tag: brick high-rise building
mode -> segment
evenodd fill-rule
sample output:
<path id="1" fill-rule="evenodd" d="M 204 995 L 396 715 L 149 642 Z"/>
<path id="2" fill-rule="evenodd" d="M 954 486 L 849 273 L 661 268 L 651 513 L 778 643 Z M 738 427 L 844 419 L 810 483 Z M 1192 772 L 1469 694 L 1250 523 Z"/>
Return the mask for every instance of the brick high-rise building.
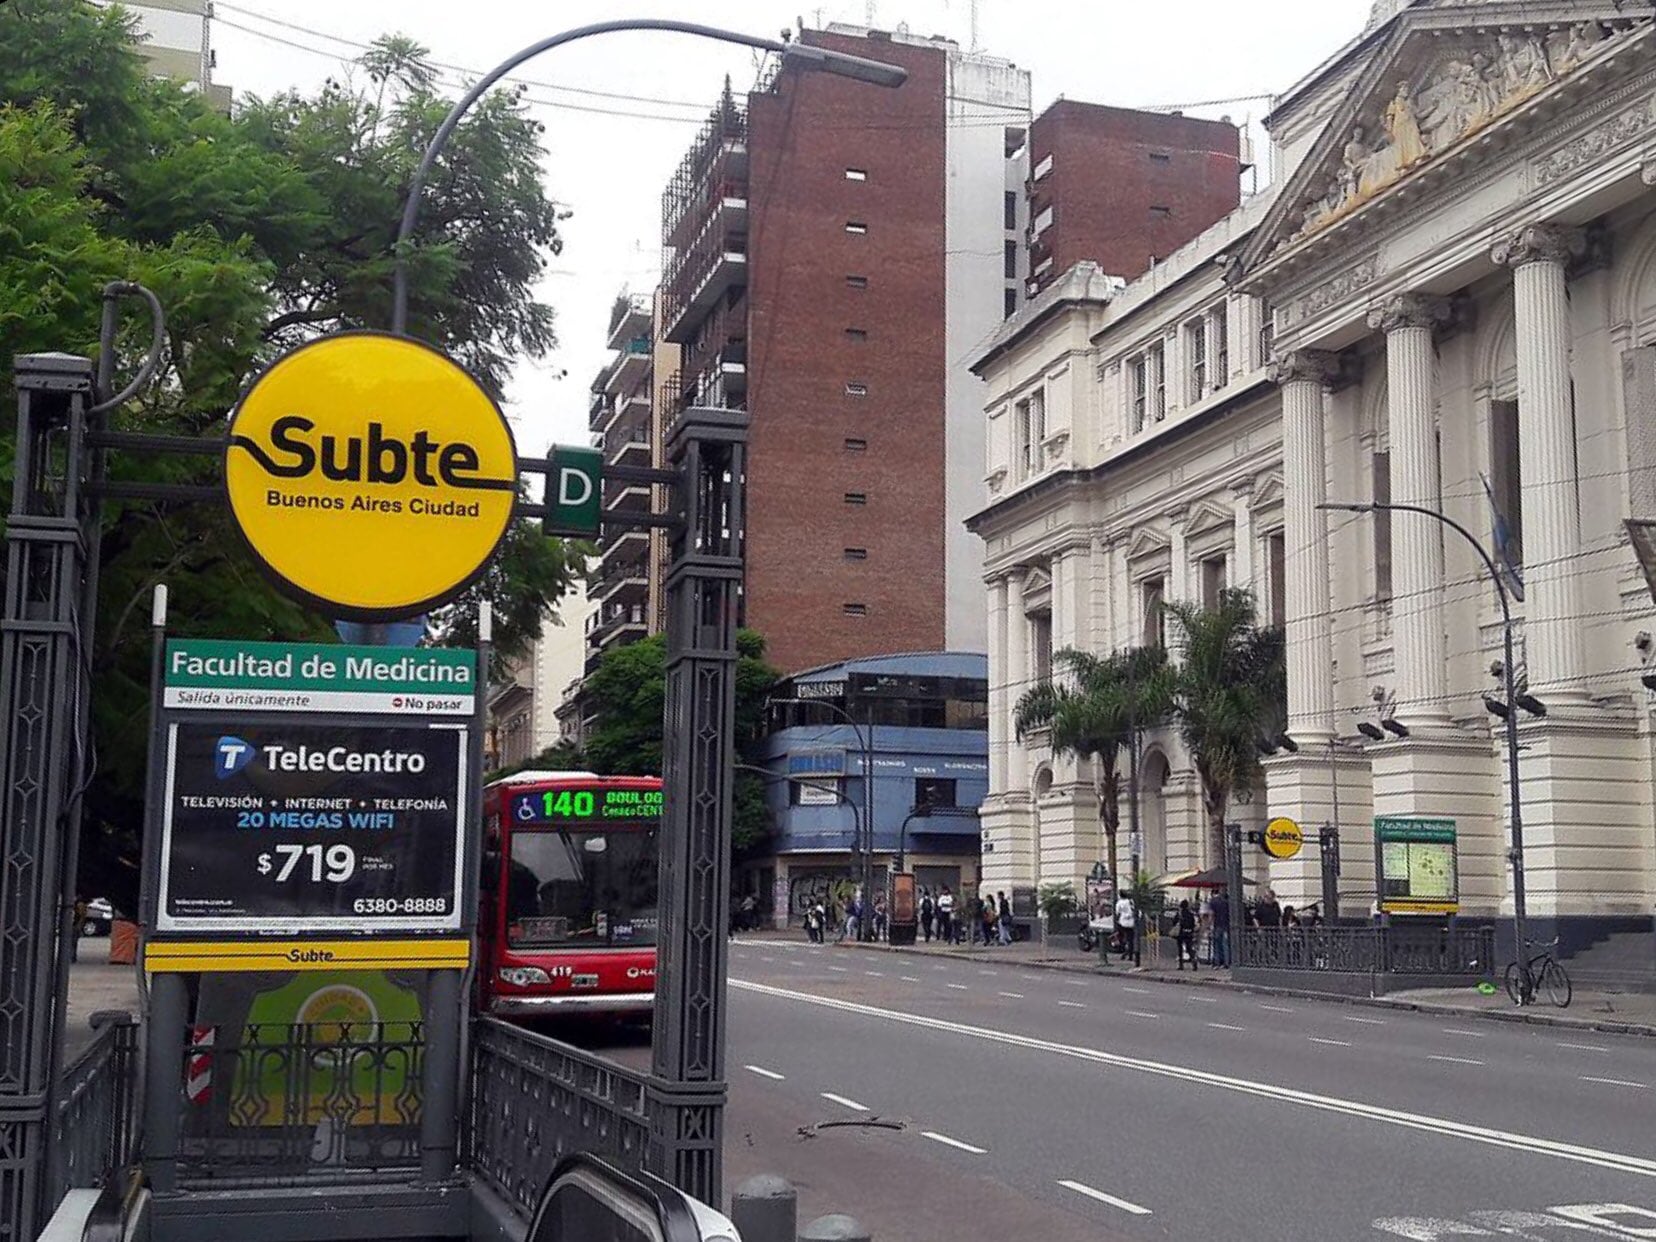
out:
<path id="1" fill-rule="evenodd" d="M 1080 260 L 1095 261 L 1109 274 L 1132 279 L 1235 209 L 1240 202 L 1240 130 L 1229 122 L 1134 110 L 1061 99 L 1042 112 L 1031 125 L 1028 158 L 1029 293 L 1040 292 Z"/>

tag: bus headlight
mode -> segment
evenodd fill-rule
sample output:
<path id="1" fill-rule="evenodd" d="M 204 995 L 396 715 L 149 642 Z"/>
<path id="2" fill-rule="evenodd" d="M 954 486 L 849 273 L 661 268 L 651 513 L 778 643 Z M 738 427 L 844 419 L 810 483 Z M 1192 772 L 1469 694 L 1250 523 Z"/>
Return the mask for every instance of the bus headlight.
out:
<path id="1" fill-rule="evenodd" d="M 518 987 L 526 987 L 549 984 L 551 979 L 545 970 L 534 966 L 501 967 L 498 972 L 499 979 L 506 984 Z"/>

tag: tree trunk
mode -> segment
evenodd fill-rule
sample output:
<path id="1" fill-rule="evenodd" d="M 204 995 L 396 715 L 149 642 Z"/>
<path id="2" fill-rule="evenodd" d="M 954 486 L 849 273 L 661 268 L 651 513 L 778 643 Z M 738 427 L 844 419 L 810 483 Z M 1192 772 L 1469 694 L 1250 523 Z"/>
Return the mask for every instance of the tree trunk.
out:
<path id="1" fill-rule="evenodd" d="M 1119 795 L 1120 791 L 1120 780 L 1113 770 L 1106 772 L 1101 782 L 1099 811 L 1107 846 L 1107 863 L 1112 879 L 1120 890 L 1118 836 L 1120 817 Z"/>
<path id="2" fill-rule="evenodd" d="M 1203 804 L 1208 823 L 1207 866 L 1223 866 L 1225 862 L 1226 823 L 1228 806 L 1228 790 L 1223 788 L 1211 791 L 1204 781 L 1203 788 Z"/>

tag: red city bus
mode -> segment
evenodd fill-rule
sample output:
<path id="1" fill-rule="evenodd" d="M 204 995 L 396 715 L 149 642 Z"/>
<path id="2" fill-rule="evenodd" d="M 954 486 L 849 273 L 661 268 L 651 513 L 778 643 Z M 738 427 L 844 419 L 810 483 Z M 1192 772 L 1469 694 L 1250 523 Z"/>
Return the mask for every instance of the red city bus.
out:
<path id="1" fill-rule="evenodd" d="M 564 1014 L 649 1015 L 653 1009 L 656 955 L 659 830 L 662 808 L 662 782 L 656 777 L 605 777 L 584 772 L 524 771 L 490 784 L 484 791 L 485 847 L 480 882 L 478 1005 L 482 1012 L 511 1017 Z"/>

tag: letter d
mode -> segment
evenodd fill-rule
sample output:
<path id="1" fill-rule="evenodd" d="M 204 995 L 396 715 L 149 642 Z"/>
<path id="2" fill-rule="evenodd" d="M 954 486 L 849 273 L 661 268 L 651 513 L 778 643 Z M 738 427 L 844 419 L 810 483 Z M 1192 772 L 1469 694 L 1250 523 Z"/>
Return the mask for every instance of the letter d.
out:
<path id="1" fill-rule="evenodd" d="M 594 492 L 590 475 L 570 467 L 562 467 L 559 471 L 558 496 L 559 507 L 578 507 L 589 502 Z"/>

